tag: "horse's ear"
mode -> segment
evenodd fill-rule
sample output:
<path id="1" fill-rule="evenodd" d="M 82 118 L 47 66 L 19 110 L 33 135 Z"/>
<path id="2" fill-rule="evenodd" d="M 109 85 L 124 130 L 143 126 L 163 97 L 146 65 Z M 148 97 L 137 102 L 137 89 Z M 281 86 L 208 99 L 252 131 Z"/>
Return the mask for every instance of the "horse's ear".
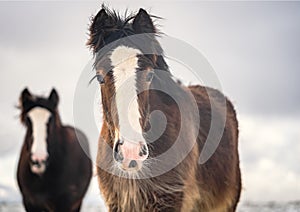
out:
<path id="1" fill-rule="evenodd" d="M 27 103 L 28 103 L 33 100 L 33 97 L 29 91 L 28 88 L 25 88 L 21 93 L 20 100 L 20 104 L 23 109 L 24 107 Z"/>
<path id="2" fill-rule="evenodd" d="M 59 101 L 59 97 L 57 91 L 53 88 L 48 98 L 48 100 L 52 103 L 55 108 L 57 107 Z"/>
<path id="3" fill-rule="evenodd" d="M 133 29 L 138 33 L 155 33 L 156 31 L 155 27 L 152 21 L 150 15 L 143 9 L 141 7 L 133 22 Z"/>
<path id="4" fill-rule="evenodd" d="M 94 51 L 97 49 L 99 40 L 102 37 L 100 36 L 104 36 L 105 30 L 113 26 L 113 19 L 107 13 L 105 8 L 102 8 L 92 20 L 91 23 L 89 30 L 90 32 L 90 37 L 87 43 L 87 45 L 91 47 Z"/>

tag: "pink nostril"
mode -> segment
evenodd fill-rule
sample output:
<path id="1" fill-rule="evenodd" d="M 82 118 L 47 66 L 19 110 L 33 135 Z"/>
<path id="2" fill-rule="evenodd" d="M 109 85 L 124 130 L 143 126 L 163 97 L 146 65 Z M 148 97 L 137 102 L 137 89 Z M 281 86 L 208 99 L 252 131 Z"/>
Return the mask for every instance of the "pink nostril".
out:
<path id="1" fill-rule="evenodd" d="M 114 147 L 113 151 L 114 151 L 113 155 L 115 160 L 118 162 L 122 162 L 124 158 L 123 159 L 122 151 L 120 151 L 120 145 L 123 145 L 124 142 L 119 139 Z"/>
<path id="2" fill-rule="evenodd" d="M 31 156 L 31 160 L 36 163 L 45 163 L 48 157 L 46 154 L 42 154 L 38 155 L 39 154 L 32 154 Z"/>
<path id="3" fill-rule="evenodd" d="M 148 153 L 146 145 L 143 145 L 141 148 L 139 155 L 141 157 L 147 155 Z"/>

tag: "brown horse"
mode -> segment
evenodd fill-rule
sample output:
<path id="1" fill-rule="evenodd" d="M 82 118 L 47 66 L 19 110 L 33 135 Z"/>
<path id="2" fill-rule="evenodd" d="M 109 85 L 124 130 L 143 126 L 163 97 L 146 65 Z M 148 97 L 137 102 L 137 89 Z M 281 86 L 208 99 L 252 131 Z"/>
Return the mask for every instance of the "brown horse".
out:
<path id="1" fill-rule="evenodd" d="M 53 89 L 49 97 L 45 98 L 32 95 L 27 89 L 24 89 L 20 97 L 21 121 L 27 129 L 25 140 L 23 144 L 19 161 L 17 173 L 18 184 L 23 197 L 23 201 L 26 211 L 34 212 L 47 211 L 79 211 L 81 206 L 82 200 L 86 192 L 89 185 L 92 173 L 92 167 L 91 162 L 88 156 L 89 152 L 88 141 L 84 134 L 78 130 L 71 127 L 62 125 L 57 108 L 59 98 L 57 92 Z"/>
<path id="2" fill-rule="evenodd" d="M 238 151 L 238 125 L 234 108 L 224 95 L 217 90 L 201 86 L 194 86 L 186 87 L 174 81 L 163 56 L 163 51 L 155 36 L 157 32 L 150 15 L 141 8 L 138 13 L 129 17 L 122 18 L 114 11 L 109 10 L 104 6 L 93 19 L 90 28 L 90 36 L 88 43 L 96 57 L 95 61 L 96 77 L 100 83 L 103 112 L 103 123 L 99 142 L 97 159 L 99 186 L 109 211 L 235 211 L 240 196 L 241 186 Z M 217 148 L 210 158 L 203 164 L 198 162 L 206 142 L 215 142 L 208 139 L 209 132 L 211 127 L 213 114 L 218 123 L 225 123 Z M 197 113 L 193 113 L 194 109 L 195 104 Z M 217 128 L 223 125 L 217 124 Z"/>

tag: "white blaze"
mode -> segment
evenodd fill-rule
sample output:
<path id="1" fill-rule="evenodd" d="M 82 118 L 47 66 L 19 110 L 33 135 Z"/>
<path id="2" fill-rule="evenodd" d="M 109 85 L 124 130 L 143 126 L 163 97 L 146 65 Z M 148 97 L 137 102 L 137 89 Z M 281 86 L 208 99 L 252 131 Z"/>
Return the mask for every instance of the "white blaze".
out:
<path id="1" fill-rule="evenodd" d="M 136 68 L 138 68 L 138 60 L 137 55 L 142 53 L 137 49 L 132 48 L 124 46 L 118 46 L 112 53 L 110 57 L 111 63 L 113 67 L 113 71 L 116 93 L 116 106 L 118 111 L 118 115 L 120 132 L 121 136 L 125 139 L 134 142 L 145 141 L 142 135 L 142 131 L 139 120 L 140 118 L 139 108 L 137 100 L 136 75 Z"/>
<path id="2" fill-rule="evenodd" d="M 47 147 L 47 140 L 46 142 L 47 136 L 47 125 L 49 118 L 51 114 L 48 110 L 40 107 L 36 107 L 29 111 L 28 115 L 30 119 L 32 124 L 33 144 L 31 149 L 31 153 L 36 156 L 39 157 L 46 157 L 48 156 Z"/>

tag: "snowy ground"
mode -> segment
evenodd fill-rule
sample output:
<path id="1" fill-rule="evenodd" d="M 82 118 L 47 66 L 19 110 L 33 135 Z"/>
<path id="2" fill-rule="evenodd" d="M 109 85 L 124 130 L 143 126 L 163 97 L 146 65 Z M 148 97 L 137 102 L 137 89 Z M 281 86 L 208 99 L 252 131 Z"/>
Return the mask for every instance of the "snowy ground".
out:
<path id="1" fill-rule="evenodd" d="M 240 212 L 300 212 L 300 201 L 296 201 L 296 202 L 283 203 L 271 202 L 260 203 L 248 202 L 241 203 L 237 211 Z M 6 203 L 2 202 L 1 204 L 0 202 L 0 212 L 24 212 L 23 206 L 19 203 Z M 106 211 L 104 206 L 102 205 L 98 205 L 93 203 L 91 204 L 85 204 L 81 211 L 84 212 L 99 212 Z"/>
<path id="2" fill-rule="evenodd" d="M 300 201 L 296 201 L 294 202 L 283 203 L 273 202 L 263 202 L 259 203 L 255 202 L 247 202 L 241 203 L 241 204 L 238 208 L 238 212 L 300 212 Z"/>
<path id="3" fill-rule="evenodd" d="M 6 203 L 2 202 L 1 204 L 0 202 L 0 212 L 25 212 L 25 209 L 24 209 L 22 204 L 18 202 L 17 203 L 15 202 Z M 88 204 L 84 205 L 83 206 L 81 211 L 84 212 L 102 212 L 106 211 L 106 207 L 105 209 L 104 205 L 91 204 L 87 205 Z"/>

